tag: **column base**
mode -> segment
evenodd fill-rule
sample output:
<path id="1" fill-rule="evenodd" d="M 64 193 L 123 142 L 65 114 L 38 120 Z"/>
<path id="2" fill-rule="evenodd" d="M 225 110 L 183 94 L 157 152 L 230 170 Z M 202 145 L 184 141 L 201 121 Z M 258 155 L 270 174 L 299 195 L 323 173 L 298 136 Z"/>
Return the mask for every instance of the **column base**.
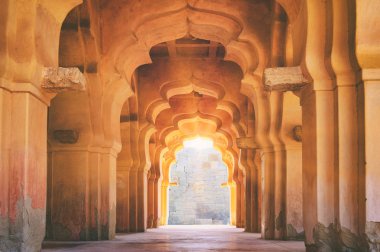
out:
<path id="1" fill-rule="evenodd" d="M 370 221 L 366 223 L 366 233 L 367 243 L 369 247 L 369 251 L 380 251 L 380 222 L 372 222 Z"/>

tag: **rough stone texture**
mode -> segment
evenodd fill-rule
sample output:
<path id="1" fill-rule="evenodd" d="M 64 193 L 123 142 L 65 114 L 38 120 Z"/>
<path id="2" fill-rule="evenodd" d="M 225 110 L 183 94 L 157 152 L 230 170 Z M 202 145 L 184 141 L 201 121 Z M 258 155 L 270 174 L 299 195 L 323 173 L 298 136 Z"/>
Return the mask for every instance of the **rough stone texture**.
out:
<path id="1" fill-rule="evenodd" d="M 365 251 L 369 251 L 369 248 L 366 239 L 362 239 L 364 238 L 353 233 L 348 229 L 344 227 L 340 227 L 341 246 L 341 250 L 344 251 L 351 251 L 356 252 Z"/>
<path id="2" fill-rule="evenodd" d="M 195 224 L 228 224 L 230 216 L 229 207 L 229 191 L 228 187 L 221 187 L 221 184 L 227 181 L 227 167 L 222 163 L 220 155 L 216 150 L 212 149 L 197 150 L 192 148 L 185 148 L 177 154 L 177 162 L 171 167 L 171 179 L 177 182 L 178 186 L 169 187 L 169 215 L 168 224 L 172 224 L 176 225 L 180 224 L 184 225 Z"/>
<path id="3" fill-rule="evenodd" d="M 302 73 L 302 69 L 298 66 L 296 67 L 284 67 L 270 68 L 266 68 L 264 72 L 264 86 L 266 90 L 271 91 L 294 91 L 299 89 L 308 83 L 308 80 L 304 77 Z"/>
<path id="4" fill-rule="evenodd" d="M 335 224 L 331 224 L 327 227 L 320 223 L 314 227 L 313 234 L 314 239 L 315 243 L 313 244 L 306 244 L 307 250 L 308 251 L 332 251 L 330 252 L 337 251 L 341 251 L 341 246 L 338 232 Z"/>
<path id="5" fill-rule="evenodd" d="M 366 231 L 367 239 L 369 246 L 370 251 L 373 252 L 377 251 L 376 252 L 380 251 L 380 222 L 367 222 L 366 225 Z"/>
<path id="6" fill-rule="evenodd" d="M 287 225 L 287 240 L 298 240 L 303 241 L 305 237 L 304 231 L 298 232 L 297 229 L 292 226 L 294 225 L 288 224 Z"/>
<path id="7" fill-rule="evenodd" d="M 31 198 L 26 198 L 24 199 L 20 199 L 17 203 L 16 221 L 14 223 L 9 219 L 0 217 L 0 251 L 3 252 L 32 252 L 41 250 L 41 242 L 46 233 L 42 231 L 45 230 L 45 217 L 46 213 L 44 209 L 35 209 L 32 207 Z"/>
<path id="8" fill-rule="evenodd" d="M 41 87 L 47 92 L 56 93 L 66 91 L 84 91 L 86 88 L 86 80 L 84 76 L 78 68 L 64 68 L 60 67 L 56 68 L 52 67 L 48 67 L 43 69 L 42 78 L 42 83 Z"/>

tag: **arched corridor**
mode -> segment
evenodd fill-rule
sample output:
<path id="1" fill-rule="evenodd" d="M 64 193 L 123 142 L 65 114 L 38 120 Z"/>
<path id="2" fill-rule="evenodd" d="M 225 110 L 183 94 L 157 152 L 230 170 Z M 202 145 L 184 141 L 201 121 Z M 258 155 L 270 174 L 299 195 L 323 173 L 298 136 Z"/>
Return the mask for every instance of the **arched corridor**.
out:
<path id="1" fill-rule="evenodd" d="M 380 0 L 329 0 L 0 0 L 0 252 L 40 251 L 43 243 L 48 246 L 62 242 L 69 247 L 83 243 L 90 248 L 129 246 L 145 240 L 149 249 L 158 250 L 161 245 L 196 249 L 197 241 L 210 241 L 212 249 L 259 250 L 265 247 L 296 252 L 301 244 L 308 251 L 380 251 L 380 212 L 379 167 L 380 135 L 378 130 L 380 107 L 380 18 L 376 11 L 380 8 Z M 199 161 L 208 174 L 196 169 L 181 171 L 199 179 L 187 184 L 173 176 L 180 177 L 180 153 L 195 136 L 211 140 L 219 163 L 223 163 L 223 180 L 211 161 L 203 162 L 200 154 L 190 154 L 193 164 Z M 167 224 L 224 224 L 228 222 L 229 226 L 201 227 L 167 227 Z M 218 192 L 228 191 L 228 197 L 203 191 L 207 187 L 219 188 Z M 201 193 L 187 193 L 183 184 Z M 136 244 L 140 250 L 146 245 Z"/>

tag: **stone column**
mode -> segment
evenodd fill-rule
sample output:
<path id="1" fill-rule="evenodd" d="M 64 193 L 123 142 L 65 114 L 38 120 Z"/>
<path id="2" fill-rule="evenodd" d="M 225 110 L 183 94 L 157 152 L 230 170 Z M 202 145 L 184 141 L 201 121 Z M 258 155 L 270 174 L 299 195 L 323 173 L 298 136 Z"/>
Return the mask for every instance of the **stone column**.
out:
<path id="1" fill-rule="evenodd" d="M 113 239 L 115 234 L 116 216 L 116 151 L 111 148 L 95 147 L 89 148 L 59 147 L 55 146 L 50 149 L 51 155 L 50 179 L 54 182 L 51 186 L 51 196 L 49 208 L 51 215 L 51 225 L 48 239 L 59 240 L 104 240 Z"/>
<path id="2" fill-rule="evenodd" d="M 153 224 L 153 228 L 157 228 L 160 224 L 161 214 L 161 198 L 162 200 L 161 191 L 161 184 L 163 179 L 162 177 L 161 170 L 161 166 L 160 164 L 162 155 L 161 154 L 163 148 L 164 147 L 160 146 L 155 149 L 155 153 L 153 161 L 153 166 L 155 169 L 156 174 L 154 184 L 154 213 Z"/>
<path id="3" fill-rule="evenodd" d="M 261 212 L 262 216 L 261 227 L 261 236 L 265 239 L 274 239 L 275 220 L 274 211 L 274 162 L 275 156 L 272 148 L 267 148 L 265 149 L 261 149 L 261 157 L 262 165 L 261 163 L 262 173 L 262 193 L 263 197 L 262 198 L 262 207 Z"/>
<path id="4" fill-rule="evenodd" d="M 50 159 L 48 168 L 49 177 L 48 226 L 48 239 L 61 240 L 96 240 L 113 239 L 115 234 L 116 210 L 116 157 L 120 146 L 111 146 L 92 126 L 96 123 L 96 119 L 92 116 L 90 108 L 90 98 L 87 92 L 66 92 L 58 95 L 52 102 L 49 115 L 49 155 Z M 59 69 L 46 69 L 42 87 L 50 91 L 74 90 L 83 90 L 84 76 L 76 69 Z"/>
<path id="5" fill-rule="evenodd" d="M 380 143 L 380 132 L 378 127 L 379 123 L 380 103 L 380 68 L 375 69 L 363 69 L 362 74 L 364 90 L 364 121 L 365 147 L 365 180 L 366 218 L 365 231 L 368 243 L 371 251 L 376 251 L 380 249 L 380 192 L 379 188 L 380 172 L 380 161 L 379 157 Z M 361 173 L 362 177 L 364 175 L 362 171 Z M 360 145 L 361 149 L 364 146 Z"/>
<path id="6" fill-rule="evenodd" d="M 287 196 L 286 192 L 287 184 L 287 155 L 285 145 L 281 133 L 283 126 L 282 118 L 283 112 L 284 92 L 298 90 L 302 87 L 307 84 L 307 80 L 303 75 L 300 67 L 278 67 L 276 68 L 267 68 L 264 73 L 265 85 L 265 89 L 271 92 L 270 100 L 271 102 L 271 119 L 270 138 L 273 145 L 273 155 L 275 159 L 273 171 L 274 196 L 273 197 L 275 219 L 274 238 L 279 239 L 285 239 L 287 235 Z M 272 170 L 267 168 L 266 172 L 270 174 Z M 273 188 L 269 188 L 266 190 L 270 190 Z"/>
<path id="7" fill-rule="evenodd" d="M 338 106 L 339 140 L 339 219 L 342 245 L 347 249 L 360 249 L 359 228 L 359 218 L 358 211 L 360 206 L 358 199 L 359 186 L 358 155 L 359 151 L 358 144 L 358 129 L 357 96 L 355 81 L 354 79 L 352 85 L 348 86 L 338 86 Z"/>
<path id="8" fill-rule="evenodd" d="M 154 197 L 153 195 L 154 200 L 153 211 L 153 224 L 152 228 L 156 228 L 159 226 L 160 216 L 160 190 L 159 192 L 160 185 L 160 181 L 159 174 L 156 169 L 156 174 L 155 179 L 153 185 Z"/>
<path id="9" fill-rule="evenodd" d="M 251 211 L 252 203 L 251 205 L 252 200 L 251 191 L 252 182 L 251 173 L 251 169 L 248 165 L 247 160 L 247 149 L 241 149 L 240 152 L 239 158 L 239 162 L 245 170 L 245 215 L 246 213 L 245 220 L 245 231 L 248 232 L 252 232 L 251 228 L 252 226 L 251 214 L 252 210 Z"/>
<path id="10" fill-rule="evenodd" d="M 285 239 L 286 235 L 286 153 L 283 142 L 281 138 L 280 133 L 282 126 L 282 116 L 283 96 L 283 92 L 276 91 L 271 93 L 270 97 L 271 105 L 271 131 L 270 135 L 273 146 L 274 155 L 275 159 L 274 166 L 274 208 L 275 222 L 274 239 Z"/>
<path id="11" fill-rule="evenodd" d="M 0 78 L 0 198 L 0 251 L 40 251 L 42 241 L 45 235 L 46 203 L 46 175 L 47 157 L 46 153 L 47 145 L 47 108 L 49 101 L 32 83 L 14 83 Z"/>
<path id="12" fill-rule="evenodd" d="M 260 165 L 261 165 L 260 155 L 258 151 L 257 150 L 253 150 L 248 153 L 248 157 L 252 156 L 252 163 L 253 171 L 255 174 L 254 178 L 255 176 L 254 182 L 255 180 L 256 185 L 252 187 L 252 195 L 256 195 L 252 199 L 256 201 L 252 203 L 254 207 L 254 208 L 252 212 L 253 218 L 252 216 L 252 220 L 256 220 L 256 223 L 252 222 L 252 231 L 260 233 L 261 231 L 261 220 L 262 198 L 262 178 L 261 169 Z"/>
<path id="13" fill-rule="evenodd" d="M 138 224 L 137 218 L 138 214 L 138 184 L 137 186 L 139 173 L 138 171 L 140 166 L 140 161 L 138 149 L 138 122 L 131 122 L 131 130 L 130 141 L 132 157 L 133 163 L 130 171 L 129 188 L 129 196 L 130 204 L 129 202 L 130 210 L 129 220 L 130 226 L 130 232 L 137 232 L 138 228 L 137 226 Z"/>
<path id="14" fill-rule="evenodd" d="M 287 239 L 295 239 L 299 240 L 303 239 L 303 230 L 302 203 L 302 125 L 302 112 L 298 97 L 291 92 L 284 93 L 283 110 L 283 119 L 281 133 L 286 150 L 286 191 L 286 225 L 287 229 L 286 236 Z"/>
<path id="15" fill-rule="evenodd" d="M 337 212 L 338 207 L 337 188 L 337 174 L 336 127 L 336 95 L 334 90 L 314 90 L 308 89 L 303 92 L 301 103 L 302 107 L 303 143 L 302 147 L 303 155 L 303 201 L 304 205 L 303 210 L 305 233 L 306 238 L 305 243 L 308 251 L 339 251 L 339 239 L 336 228 Z"/>
<path id="16" fill-rule="evenodd" d="M 147 228 L 153 228 L 154 226 L 155 212 L 155 190 L 156 174 L 154 158 L 155 148 L 155 143 L 149 143 L 149 153 L 151 162 L 151 166 L 148 172 L 147 179 L 147 187 L 148 185 L 147 194 L 147 206 L 148 210 L 147 217 Z"/>
<path id="17" fill-rule="evenodd" d="M 129 214 L 130 216 L 129 207 L 129 186 L 130 184 L 129 179 L 131 166 L 132 164 L 130 148 L 131 148 L 130 139 L 130 122 L 122 122 L 120 126 L 121 132 L 122 149 L 117 158 L 117 206 L 116 215 L 117 213 L 116 222 L 116 228 L 117 232 L 129 232 Z"/>
<path id="18" fill-rule="evenodd" d="M 258 213 L 259 204 L 258 199 L 258 174 L 257 169 L 254 163 L 255 155 L 255 149 L 243 149 L 241 153 L 246 152 L 241 156 L 247 158 L 246 167 L 246 183 L 245 187 L 246 193 L 246 203 L 245 201 L 246 209 L 246 220 L 245 231 L 250 232 L 259 232 Z"/>
<path id="19" fill-rule="evenodd" d="M 132 169 L 130 172 L 130 201 L 131 199 L 130 207 L 131 211 L 130 220 L 131 225 L 130 226 L 130 232 L 144 232 L 147 227 L 147 170 Z"/>
<path id="20" fill-rule="evenodd" d="M 148 190 L 147 188 L 148 199 L 147 201 L 148 203 L 147 208 L 148 206 L 147 223 L 147 228 L 151 228 L 153 227 L 154 211 L 154 188 L 155 176 L 155 172 L 151 170 L 148 173 L 147 178 L 148 184 L 147 182 Z"/>
<path id="21" fill-rule="evenodd" d="M 363 237 L 364 229 L 360 230 L 360 226 L 364 227 L 365 218 L 363 215 L 365 207 L 364 190 L 364 185 L 359 182 L 365 172 L 363 163 L 364 145 L 360 146 L 359 143 L 364 138 L 363 129 L 359 127 L 359 112 L 363 106 L 361 99 L 358 95 L 359 69 L 356 59 L 354 46 L 355 42 L 356 24 L 356 15 L 355 4 L 349 1 L 340 0 L 336 1 L 332 1 L 333 17 L 333 42 L 331 60 L 332 66 L 335 72 L 338 97 L 338 111 L 339 163 L 339 228 L 342 250 L 347 251 L 362 251 L 366 250 Z"/>
<path id="22" fill-rule="evenodd" d="M 240 209 L 238 213 L 239 214 L 240 224 L 236 226 L 238 227 L 243 228 L 245 227 L 245 218 L 246 216 L 245 211 L 246 213 L 245 204 L 245 176 L 242 170 L 240 168 L 238 171 L 238 178 L 239 184 L 238 182 L 239 194 L 239 209 Z"/>

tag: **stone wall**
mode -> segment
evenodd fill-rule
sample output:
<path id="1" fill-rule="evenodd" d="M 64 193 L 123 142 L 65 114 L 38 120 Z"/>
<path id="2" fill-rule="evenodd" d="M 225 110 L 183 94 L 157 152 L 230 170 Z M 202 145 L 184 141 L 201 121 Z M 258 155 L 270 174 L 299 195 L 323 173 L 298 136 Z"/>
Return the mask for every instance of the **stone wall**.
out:
<path id="1" fill-rule="evenodd" d="M 222 187 L 221 184 L 227 182 L 227 168 L 222 161 L 220 153 L 213 149 L 209 149 L 197 150 L 193 148 L 186 148 L 177 153 L 176 158 L 177 162 L 171 166 L 171 182 L 177 182 L 178 186 L 169 186 L 169 213 L 168 224 L 177 225 L 218 224 L 229 224 L 230 220 L 230 195 L 228 187 Z"/>

